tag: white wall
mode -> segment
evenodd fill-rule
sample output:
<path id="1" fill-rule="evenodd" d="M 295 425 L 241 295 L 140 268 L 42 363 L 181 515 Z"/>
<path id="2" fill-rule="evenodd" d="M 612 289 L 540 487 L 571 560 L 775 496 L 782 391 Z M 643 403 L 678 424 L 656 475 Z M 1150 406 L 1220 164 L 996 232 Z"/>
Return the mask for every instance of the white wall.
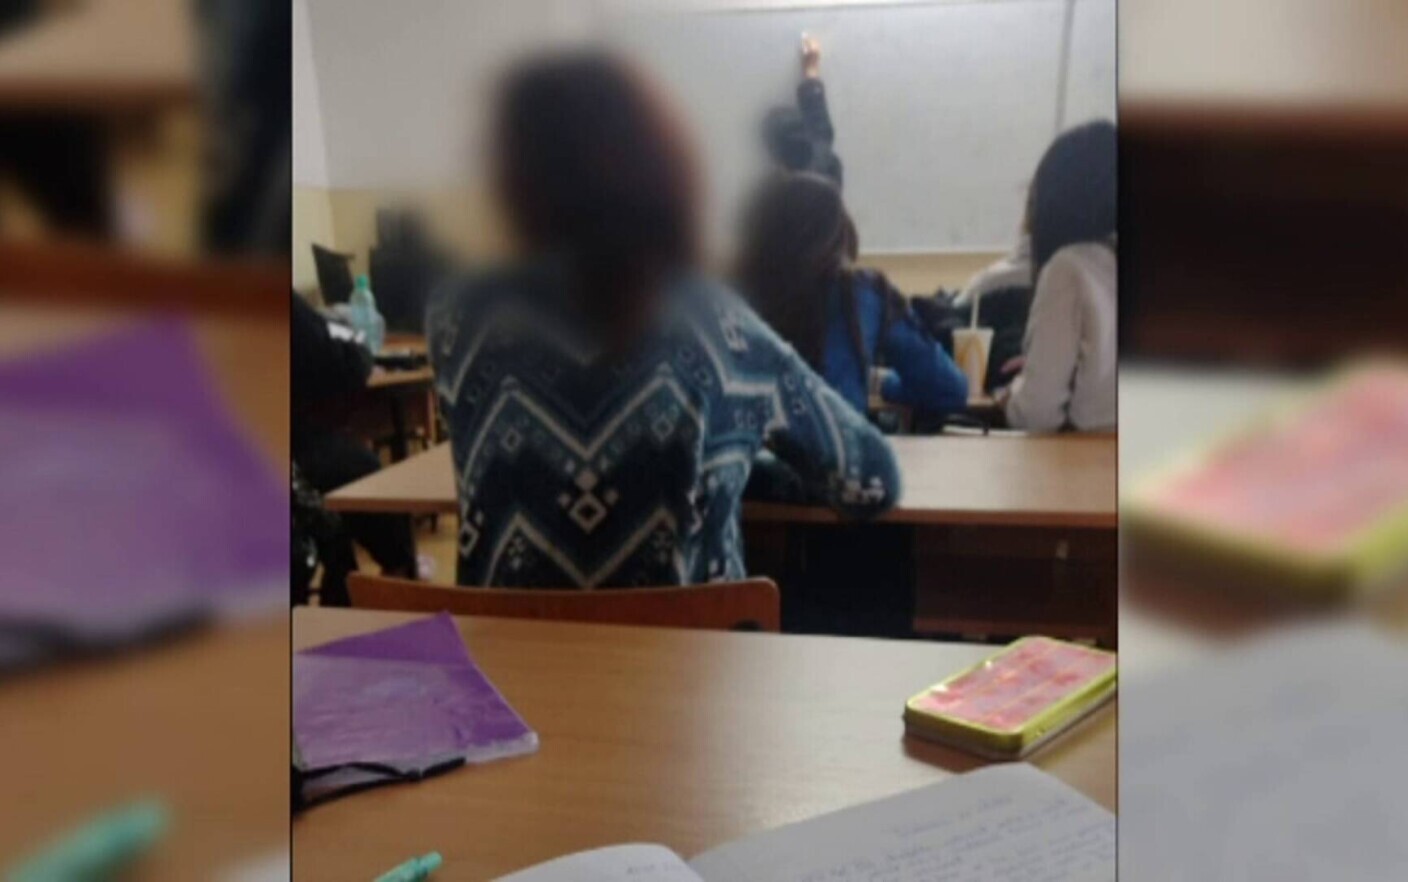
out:
<path id="1" fill-rule="evenodd" d="M 591 3 L 579 0 L 325 0 L 306 0 L 313 32 L 312 53 L 320 94 L 329 186 L 345 188 L 422 188 L 462 177 L 480 157 L 482 122 L 494 76 L 511 57 L 547 41 L 591 33 Z"/>
<path id="2" fill-rule="evenodd" d="M 295 289 L 306 292 L 317 287 L 316 271 L 310 247 L 313 242 L 329 246 L 334 245 L 332 207 L 327 189 L 329 181 L 319 88 L 311 41 L 312 37 L 306 0 L 294 0 L 291 12 L 293 48 L 292 68 L 293 134 L 292 163 L 292 284 Z"/>
<path id="3" fill-rule="evenodd" d="M 294 0 L 292 7 L 292 27 L 293 55 L 291 68 L 293 120 L 292 176 L 294 185 L 327 187 L 329 182 L 322 110 L 317 70 L 315 65 L 307 0 Z"/>

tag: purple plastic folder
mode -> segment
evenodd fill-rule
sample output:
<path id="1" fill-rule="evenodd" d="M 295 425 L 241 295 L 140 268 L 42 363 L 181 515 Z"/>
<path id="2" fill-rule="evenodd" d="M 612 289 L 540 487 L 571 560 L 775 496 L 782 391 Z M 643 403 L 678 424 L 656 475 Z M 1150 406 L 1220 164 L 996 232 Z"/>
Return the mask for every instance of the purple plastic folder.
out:
<path id="1" fill-rule="evenodd" d="M 396 777 L 372 770 L 347 768 L 351 764 L 375 764 L 409 777 L 458 760 L 474 763 L 534 752 L 539 739 L 473 661 L 452 618 L 444 613 L 399 626 L 332 642 L 297 653 L 293 660 L 293 732 L 300 768 L 310 771 L 344 768 L 336 774 L 311 779 L 304 792 L 311 798 L 328 791 Z"/>
<path id="2" fill-rule="evenodd" d="M 249 442 L 222 405 L 189 331 L 178 321 L 163 319 L 92 337 L 72 345 L 0 363 L 0 555 L 0 668 L 70 651 L 119 645 L 189 620 L 276 608 L 287 603 L 290 534 L 287 478 Z"/>

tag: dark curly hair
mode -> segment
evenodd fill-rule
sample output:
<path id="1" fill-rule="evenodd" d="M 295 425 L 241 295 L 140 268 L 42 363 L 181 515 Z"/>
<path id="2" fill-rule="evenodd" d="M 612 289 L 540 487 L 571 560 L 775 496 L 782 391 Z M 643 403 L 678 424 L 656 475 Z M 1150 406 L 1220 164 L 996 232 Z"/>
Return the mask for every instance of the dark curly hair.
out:
<path id="1" fill-rule="evenodd" d="M 529 249 L 565 257 L 578 285 L 586 313 L 610 329 L 629 326 L 642 314 L 664 277 L 697 259 L 697 191 L 695 158 L 682 129 L 665 101 L 645 79 L 621 60 L 598 50 L 541 56 L 513 68 L 505 79 L 496 130 L 499 185 L 512 224 Z"/>

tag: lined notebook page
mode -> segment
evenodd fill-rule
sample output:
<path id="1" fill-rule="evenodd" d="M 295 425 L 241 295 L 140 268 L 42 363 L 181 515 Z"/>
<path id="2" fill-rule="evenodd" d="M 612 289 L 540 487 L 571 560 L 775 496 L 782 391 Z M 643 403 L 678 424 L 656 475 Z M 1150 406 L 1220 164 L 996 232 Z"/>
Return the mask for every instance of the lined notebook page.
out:
<path id="1" fill-rule="evenodd" d="M 603 848 L 569 855 L 501 878 L 498 882 L 701 882 L 699 876 L 675 853 L 659 845 L 631 844 Z"/>
<path id="2" fill-rule="evenodd" d="M 1023 762 L 980 769 L 924 788 L 724 845 L 696 857 L 690 864 L 707 882 L 984 882 L 1112 882 L 1116 877 L 1116 824 L 1114 815 L 1058 780 Z"/>

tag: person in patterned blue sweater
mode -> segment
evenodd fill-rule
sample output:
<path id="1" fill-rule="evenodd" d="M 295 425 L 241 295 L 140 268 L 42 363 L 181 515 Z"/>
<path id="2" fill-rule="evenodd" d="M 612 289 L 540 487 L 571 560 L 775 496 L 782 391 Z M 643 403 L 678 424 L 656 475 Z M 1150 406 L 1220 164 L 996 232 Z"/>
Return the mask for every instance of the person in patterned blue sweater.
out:
<path id="1" fill-rule="evenodd" d="M 500 193 L 524 255 L 511 265 L 468 275 L 440 287 L 428 308 L 427 327 L 440 404 L 449 428 L 460 505 L 459 583 L 507 587 L 578 587 L 687 584 L 746 577 L 739 522 L 741 497 L 755 460 L 765 447 L 794 469 L 814 496 L 847 516 L 868 517 L 893 507 L 901 492 L 896 462 L 886 440 L 839 396 L 732 291 L 696 272 L 696 180 L 691 153 L 668 109 L 637 73 L 606 54 L 582 53 L 528 61 L 507 78 L 496 128 Z"/>

